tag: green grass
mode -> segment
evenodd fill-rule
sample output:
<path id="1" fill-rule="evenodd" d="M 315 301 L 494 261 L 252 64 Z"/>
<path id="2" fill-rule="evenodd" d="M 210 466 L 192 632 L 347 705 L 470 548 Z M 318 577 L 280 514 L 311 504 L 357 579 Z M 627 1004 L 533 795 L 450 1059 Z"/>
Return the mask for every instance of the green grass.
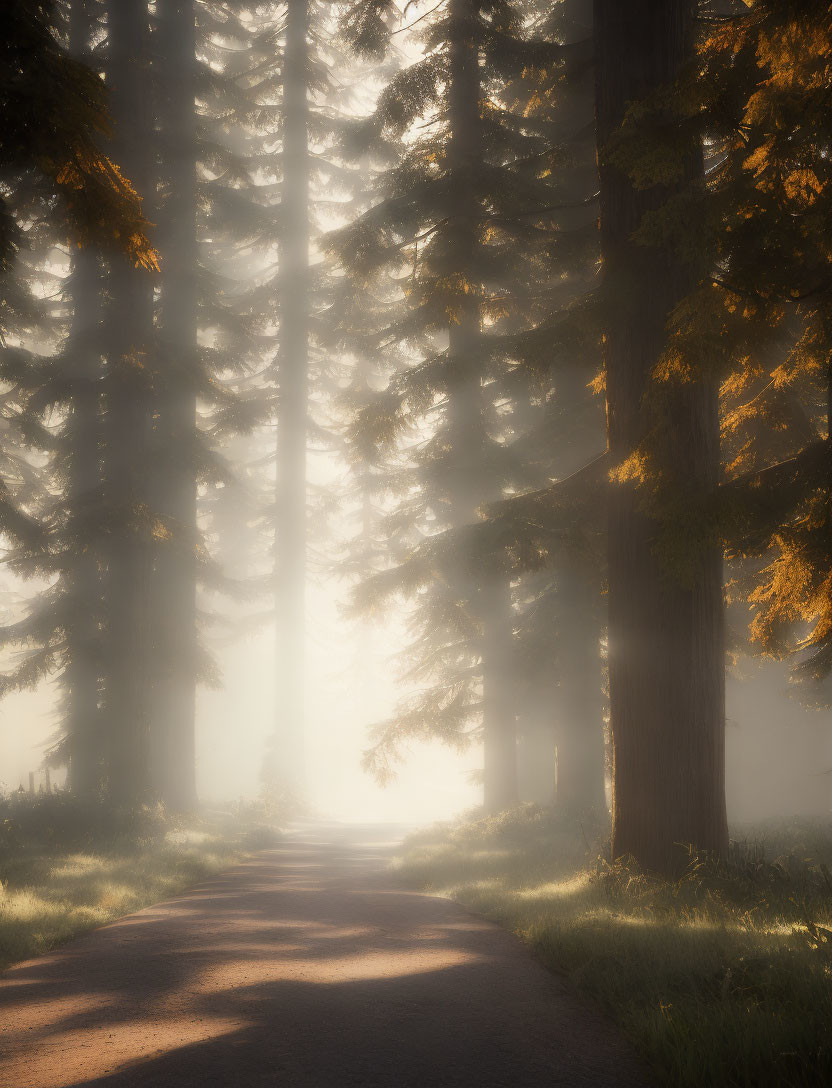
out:
<path id="1" fill-rule="evenodd" d="M 274 842 L 273 816 L 253 808 L 237 813 L 208 812 L 186 820 L 169 818 L 162 811 L 149 809 L 136 812 L 113 811 L 100 802 L 81 803 L 63 793 L 49 797 L 0 800 L 0 968 L 58 947 L 70 938 L 174 894 L 228 866 L 244 854 Z"/>
<path id="2" fill-rule="evenodd" d="M 515 931 L 549 967 L 562 972 L 612 1016 L 654 1069 L 659 1084 L 683 1088 L 805 1088 L 832 1085 L 832 877 L 832 828 L 801 825 L 785 828 L 745 830 L 726 866 L 693 859 L 686 877 L 674 884 L 647 878 L 633 870 L 604 861 L 603 831 L 598 827 L 566 826 L 550 811 L 525 806 L 496 818 L 434 828 L 409 838 L 397 866 L 407 883 L 452 897 Z"/>

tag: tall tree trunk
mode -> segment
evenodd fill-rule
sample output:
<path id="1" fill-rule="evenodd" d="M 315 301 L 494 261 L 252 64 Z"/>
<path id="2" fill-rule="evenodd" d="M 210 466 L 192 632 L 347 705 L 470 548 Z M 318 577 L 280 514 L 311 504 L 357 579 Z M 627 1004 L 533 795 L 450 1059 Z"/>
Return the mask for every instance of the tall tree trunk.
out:
<path id="1" fill-rule="evenodd" d="M 152 770 L 156 792 L 165 803 L 176 810 L 191 810 L 196 804 L 195 749 L 196 672 L 198 659 L 196 605 L 197 489 L 195 474 L 198 361 L 197 332 L 197 283 L 199 260 L 197 233 L 197 142 L 195 104 L 196 79 L 195 0 L 158 0 L 156 50 L 162 192 L 157 241 L 163 254 L 159 325 L 160 363 L 154 450 L 154 507 L 169 531 L 156 553 L 153 606 L 155 648 L 152 729 Z"/>
<path id="2" fill-rule="evenodd" d="M 721 552 L 715 545 L 704 554 L 694 585 L 683 585 L 663 570 L 653 551 L 657 525 L 643 510 L 638 490 L 628 483 L 611 486 L 609 529 L 609 649 L 613 774 L 613 856 L 630 855 L 651 871 L 675 872 L 683 859 L 682 843 L 721 853 L 728 846 L 724 788 L 724 648 Z M 648 427 L 643 399 L 664 345 L 668 315 L 692 285 L 694 272 L 668 250 L 639 246 L 631 239 L 645 212 L 660 205 L 673 193 L 665 188 L 636 189 L 629 178 L 604 160 L 604 150 L 628 104 L 670 84 L 691 55 L 692 0 L 629 0 L 595 0 L 595 22 L 598 138 L 601 158 L 601 226 L 606 314 L 606 371 L 609 445 L 614 465 L 625 461 L 644 438 Z M 669 458 L 681 494 L 697 498 L 716 486 L 720 464 L 716 383 L 699 379 L 667 391 L 673 449 Z M 685 182 L 695 182 L 702 172 L 701 156 L 692 153 Z"/>
<path id="3" fill-rule="evenodd" d="M 101 590 L 96 542 L 89 539 L 92 506 L 100 500 L 101 468 L 101 426 L 99 389 L 102 370 L 101 317 L 102 313 L 100 256 L 90 247 L 74 252 L 69 287 L 73 314 L 69 345 L 73 395 L 65 432 L 68 479 L 67 488 L 73 526 L 69 533 L 75 546 L 67 581 L 72 619 L 66 635 L 67 663 L 64 678 L 64 726 L 68 740 L 68 783 L 70 790 L 83 796 L 95 794 L 102 786 L 103 758 L 99 703 Z M 84 60 L 90 53 L 92 33 L 91 0 L 74 0 L 70 11 L 69 42 L 72 54 Z"/>
<path id="4" fill-rule="evenodd" d="M 276 635 L 275 661 L 276 713 L 272 774 L 281 782 L 300 787 L 303 781 L 307 484 L 306 473 L 310 313 L 309 130 L 309 0 L 288 0 L 284 59 L 282 187 L 279 277 L 280 346 L 278 356 L 278 394 L 276 472 L 276 516 L 274 584 Z"/>
<path id="5" fill-rule="evenodd" d="M 600 588 L 591 561 L 575 556 L 560 569 L 561 581 L 558 591 L 558 614 L 560 629 L 558 648 L 558 687 L 555 697 L 555 729 L 557 748 L 557 783 L 556 804 L 566 813 L 576 814 L 591 810 L 606 811 L 604 772 L 603 694 L 600 634 Z"/>
<path id="6" fill-rule="evenodd" d="M 556 590 L 558 623 L 557 668 L 558 683 L 555 700 L 557 751 L 557 805 L 566 812 L 606 811 L 605 778 L 603 666 L 601 652 L 602 624 L 600 563 L 589 553 L 585 554 L 576 548 L 562 555 L 556 575 Z M 574 368 L 565 368 L 556 381 L 556 394 L 562 406 L 562 420 L 585 421 L 580 433 L 562 448 L 558 461 L 558 477 L 565 480 L 598 455 L 603 433 L 603 418 L 594 393 L 588 388 L 587 375 Z"/>
<path id="7" fill-rule="evenodd" d="M 149 603 L 152 574 L 151 533 L 147 470 L 153 403 L 153 279 L 124 256 L 113 256 L 109 272 L 110 297 L 106 321 L 108 358 L 107 475 L 108 505 L 114 522 L 110 536 L 107 599 L 108 644 L 106 701 L 109 736 L 109 789 L 115 800 L 130 805 L 150 795 L 149 742 L 151 643 Z M 108 7 L 107 79 L 115 133 L 111 153 L 145 200 L 152 187 L 153 116 L 151 103 L 147 0 L 110 0 Z"/>
<path id="8" fill-rule="evenodd" d="M 487 437 L 485 432 L 478 352 L 481 329 L 481 309 L 477 262 L 480 225 L 474 185 L 483 157 L 480 78 L 478 49 L 474 38 L 479 8 L 469 0 L 452 0 L 449 102 L 450 133 L 448 164 L 452 180 L 449 207 L 452 271 L 464 280 L 468 288 L 461 296 L 456 320 L 449 326 L 449 350 L 455 371 L 449 391 L 449 419 L 454 464 L 451 485 L 453 523 L 458 529 L 476 521 L 478 507 L 491 496 L 494 482 L 483 479 L 482 454 Z M 509 583 L 501 570 L 495 569 L 484 572 L 462 572 L 470 607 L 481 631 L 482 723 L 484 749 L 484 805 L 488 811 L 499 811 L 517 800 L 516 720 L 512 690 L 512 611 Z"/>

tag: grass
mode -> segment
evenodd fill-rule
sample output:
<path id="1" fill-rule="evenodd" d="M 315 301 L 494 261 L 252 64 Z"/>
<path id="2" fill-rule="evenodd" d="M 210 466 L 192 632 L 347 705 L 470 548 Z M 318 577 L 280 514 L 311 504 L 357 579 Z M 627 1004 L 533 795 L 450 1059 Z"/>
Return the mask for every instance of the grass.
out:
<path id="1" fill-rule="evenodd" d="M 514 930 L 546 965 L 567 975 L 578 988 L 605 1009 L 648 1061 L 659 1084 L 683 1088 L 815 1088 L 832 1085 L 832 828 L 807 825 L 742 829 L 727 864 L 719 865 L 693 857 L 685 877 L 674 884 L 651 879 L 626 866 L 604 860 L 603 828 L 566 824 L 550 811 L 528 806 L 495 817 L 435 828 L 409 838 L 397 866 L 407 883 L 450 897 Z"/>
<path id="2" fill-rule="evenodd" d="M 83 802 L 61 793 L 49 796 L 0 799 L 0 968 L 55 948 L 71 938 L 169 896 L 225 868 L 243 854 L 274 842 L 273 815 L 255 807 L 233 813 L 209 812 L 186 820 L 168 817 L 159 808 L 128 812 L 110 809 L 103 802 Z"/>

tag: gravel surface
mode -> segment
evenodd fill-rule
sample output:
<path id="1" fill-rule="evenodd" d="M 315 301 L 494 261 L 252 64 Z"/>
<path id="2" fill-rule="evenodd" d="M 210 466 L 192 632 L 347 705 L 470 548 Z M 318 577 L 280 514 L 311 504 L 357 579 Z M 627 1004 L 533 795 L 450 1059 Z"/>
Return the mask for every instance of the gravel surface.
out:
<path id="1" fill-rule="evenodd" d="M 311 826 L 294 830 L 279 847 L 259 854 L 183 894 L 100 929 L 54 953 L 17 965 L 0 976 L 0 1088 L 63 1088 L 98 1085 L 113 1088 L 507 1088 L 549 1086 L 644 1088 L 647 1082 L 639 1064 L 608 1022 L 583 1004 L 562 981 L 535 963 L 518 939 L 447 900 L 403 890 L 385 871 L 394 832 L 361 827 Z"/>

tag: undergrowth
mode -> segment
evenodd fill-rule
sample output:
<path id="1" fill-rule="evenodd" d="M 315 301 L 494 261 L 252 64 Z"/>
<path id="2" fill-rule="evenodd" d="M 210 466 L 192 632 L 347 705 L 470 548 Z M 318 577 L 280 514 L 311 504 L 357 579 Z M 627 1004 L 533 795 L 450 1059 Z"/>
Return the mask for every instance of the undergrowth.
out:
<path id="1" fill-rule="evenodd" d="M 685 874 L 675 883 L 649 877 L 627 862 L 610 863 L 603 821 L 568 822 L 546 809 L 524 805 L 498 817 L 433 828 L 408 839 L 398 867 L 407 882 L 452 897 L 516 931 L 549 967 L 564 972 L 579 989 L 603 1006 L 649 1062 L 659 1084 L 687 1088 L 816 1088 L 832 1083 L 832 828 L 806 824 L 740 830 L 725 863 L 691 855 Z"/>
<path id="2" fill-rule="evenodd" d="M 101 800 L 81 800 L 61 792 L 49 795 L 0 798 L 0 968 L 54 948 L 74 936 L 178 892 L 227 866 L 243 853 L 268 846 L 275 840 L 275 813 L 254 805 L 225 812 L 209 811 L 187 818 L 170 816 L 159 807 L 120 811 Z"/>

